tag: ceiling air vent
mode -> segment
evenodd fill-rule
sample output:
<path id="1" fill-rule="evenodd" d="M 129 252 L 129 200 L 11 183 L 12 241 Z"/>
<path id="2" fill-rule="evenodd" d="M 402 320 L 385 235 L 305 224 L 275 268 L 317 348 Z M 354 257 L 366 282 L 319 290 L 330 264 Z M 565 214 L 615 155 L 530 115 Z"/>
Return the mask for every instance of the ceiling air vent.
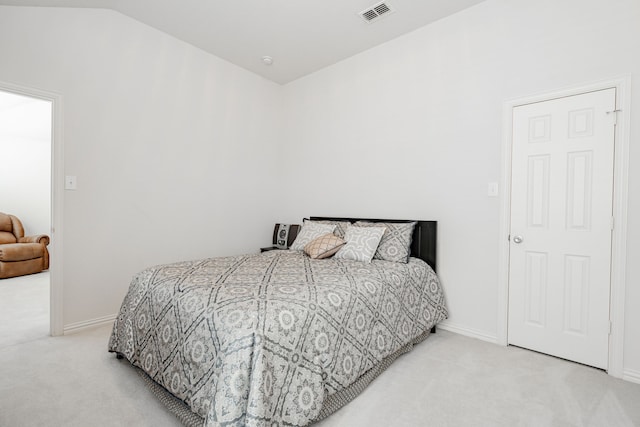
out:
<path id="1" fill-rule="evenodd" d="M 394 12 L 394 10 L 389 4 L 384 2 L 380 2 L 360 12 L 359 14 L 366 22 L 370 23 L 380 18 L 382 16 Z"/>

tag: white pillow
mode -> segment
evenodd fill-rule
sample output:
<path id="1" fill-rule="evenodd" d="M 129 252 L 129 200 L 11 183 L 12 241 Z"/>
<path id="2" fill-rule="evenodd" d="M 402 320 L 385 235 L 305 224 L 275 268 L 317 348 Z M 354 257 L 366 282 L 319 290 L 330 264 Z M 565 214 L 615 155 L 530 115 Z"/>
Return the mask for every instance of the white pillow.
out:
<path id="1" fill-rule="evenodd" d="M 290 250 L 304 250 L 305 246 L 312 241 L 319 237 L 329 233 L 333 233 L 336 226 L 329 224 L 322 224 L 314 222 L 304 222 L 304 223 L 295 240 L 291 245 Z"/>
<path id="2" fill-rule="evenodd" d="M 322 220 L 314 220 L 310 222 L 322 224 L 329 224 L 337 226 L 335 227 L 334 234 L 344 240 L 345 231 L 351 226 L 352 226 L 351 222 L 347 221 L 342 221 Z M 304 221 L 307 222 L 307 220 Z"/>
<path id="3" fill-rule="evenodd" d="M 335 254 L 334 258 L 341 259 L 348 259 L 370 263 L 373 257 L 387 227 L 362 227 L 352 226 L 347 229 L 345 236 L 346 244 Z"/>

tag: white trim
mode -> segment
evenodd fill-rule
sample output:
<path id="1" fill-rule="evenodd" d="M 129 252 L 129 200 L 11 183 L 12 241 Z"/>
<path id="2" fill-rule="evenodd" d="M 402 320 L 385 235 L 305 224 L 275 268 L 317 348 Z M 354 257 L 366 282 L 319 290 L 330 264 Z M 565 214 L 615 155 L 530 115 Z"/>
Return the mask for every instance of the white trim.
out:
<path id="1" fill-rule="evenodd" d="M 640 384 L 640 371 L 630 370 L 624 370 L 623 372 L 622 379 L 631 382 L 635 383 Z"/>
<path id="2" fill-rule="evenodd" d="M 619 378 L 623 376 L 624 329 L 625 292 L 627 217 L 628 194 L 629 142 L 631 75 L 610 79 L 598 82 L 505 102 L 503 108 L 503 127 L 501 183 L 502 187 L 499 235 L 498 308 L 497 344 L 508 345 L 508 291 L 509 269 L 509 247 L 508 238 L 510 226 L 511 161 L 512 139 L 512 111 L 516 106 L 610 88 L 616 88 L 617 99 L 618 119 L 615 133 L 614 188 L 613 213 L 616 221 L 612 239 L 610 318 L 612 325 L 609 343 L 609 355 L 608 374 Z"/>
<path id="3" fill-rule="evenodd" d="M 457 325 L 451 323 L 447 320 L 440 322 L 436 327 L 436 332 L 437 334 L 437 329 L 441 329 L 462 335 L 495 344 L 497 343 L 497 338 L 482 331 Z"/>
<path id="4" fill-rule="evenodd" d="M 56 93 L 16 84 L 0 81 L 0 90 L 34 98 L 50 101 L 52 105 L 51 177 L 51 240 L 49 248 L 51 254 L 50 261 L 50 335 L 55 336 L 63 335 L 63 271 L 62 267 L 63 239 L 62 227 L 63 209 L 63 199 L 64 195 L 62 186 L 64 170 L 63 143 L 63 135 L 62 96 Z"/>
<path id="5" fill-rule="evenodd" d="M 500 184 L 499 188 L 503 189 L 499 195 L 501 206 L 499 217 L 498 280 L 497 317 L 498 321 L 497 328 L 497 343 L 504 346 L 508 345 L 508 295 L 509 261 L 510 206 L 511 182 L 511 169 L 512 135 L 513 128 L 512 111 L 516 103 L 513 101 L 504 103 L 503 112 L 503 127 L 501 173 Z"/>
<path id="6" fill-rule="evenodd" d="M 625 313 L 626 275 L 627 247 L 628 180 L 629 162 L 629 144 L 631 108 L 631 76 L 617 81 L 617 91 L 616 108 L 623 110 L 618 113 L 615 138 L 616 138 L 614 166 L 614 201 L 613 212 L 615 223 L 612 238 L 611 278 L 610 315 L 612 326 L 609 343 L 609 362 L 608 373 L 613 376 L 619 378 L 624 375 L 624 335 Z"/>
<path id="7" fill-rule="evenodd" d="M 72 334 L 83 331 L 89 329 L 106 325 L 113 323 L 116 318 L 117 314 L 113 314 L 111 315 L 105 316 L 98 318 L 72 323 L 64 326 L 64 335 Z"/>

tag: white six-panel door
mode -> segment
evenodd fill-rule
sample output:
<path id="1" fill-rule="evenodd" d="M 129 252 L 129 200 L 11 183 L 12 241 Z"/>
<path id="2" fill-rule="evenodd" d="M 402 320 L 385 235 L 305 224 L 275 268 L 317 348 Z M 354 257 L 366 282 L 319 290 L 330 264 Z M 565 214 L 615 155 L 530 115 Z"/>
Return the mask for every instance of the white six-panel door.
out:
<path id="1" fill-rule="evenodd" d="M 510 251 L 508 343 L 605 369 L 608 364 L 609 309 L 614 147 L 614 132 L 615 88 L 582 94 L 513 108 L 513 140 Z"/>

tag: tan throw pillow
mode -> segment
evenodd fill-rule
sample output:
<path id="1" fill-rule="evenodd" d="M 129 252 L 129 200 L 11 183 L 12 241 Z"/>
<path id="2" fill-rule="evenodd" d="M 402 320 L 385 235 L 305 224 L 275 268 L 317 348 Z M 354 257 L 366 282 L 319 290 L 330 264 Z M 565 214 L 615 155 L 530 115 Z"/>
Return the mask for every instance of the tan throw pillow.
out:
<path id="1" fill-rule="evenodd" d="M 315 259 L 322 259 L 330 257 L 338 251 L 346 242 L 332 233 L 328 233 L 313 240 L 304 247 L 304 252 L 312 258 Z"/>

